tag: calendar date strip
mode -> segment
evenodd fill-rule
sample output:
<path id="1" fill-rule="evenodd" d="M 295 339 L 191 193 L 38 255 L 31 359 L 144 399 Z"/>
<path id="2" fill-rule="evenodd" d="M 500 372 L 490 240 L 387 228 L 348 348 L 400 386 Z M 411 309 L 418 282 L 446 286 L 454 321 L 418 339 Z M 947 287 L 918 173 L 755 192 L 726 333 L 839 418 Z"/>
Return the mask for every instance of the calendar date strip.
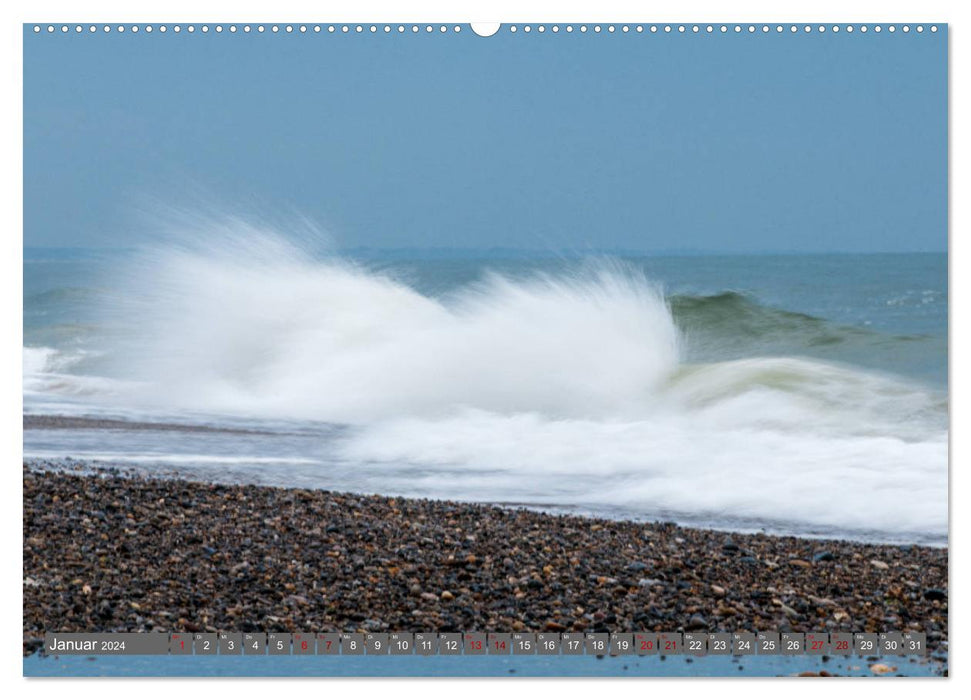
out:
<path id="1" fill-rule="evenodd" d="M 287 656 L 294 655 L 441 656 L 464 655 L 580 655 L 613 656 L 688 655 L 692 656 L 733 655 L 926 656 L 926 634 L 917 632 L 858 633 L 843 632 L 765 632 L 645 632 L 623 633 L 451 633 L 237 633 L 231 632 L 209 633 L 46 633 L 42 652 L 47 655 L 158 655 Z"/>

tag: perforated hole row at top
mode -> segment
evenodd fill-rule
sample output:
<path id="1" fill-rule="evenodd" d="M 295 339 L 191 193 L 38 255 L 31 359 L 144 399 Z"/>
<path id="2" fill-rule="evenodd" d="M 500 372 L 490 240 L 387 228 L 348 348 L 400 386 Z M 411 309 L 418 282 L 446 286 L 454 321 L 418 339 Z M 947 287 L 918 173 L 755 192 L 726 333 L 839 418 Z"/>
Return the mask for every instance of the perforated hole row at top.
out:
<path id="1" fill-rule="evenodd" d="M 842 31 L 849 33 L 856 31 L 863 33 L 870 31 L 877 33 L 885 31 L 892 33 L 899 31 L 903 33 L 924 33 L 926 29 L 934 34 L 939 30 L 937 25 L 823 25 L 783 25 L 779 24 L 741 25 L 724 24 L 718 25 L 679 24 L 675 25 L 668 24 L 636 25 L 625 24 L 621 25 L 612 24 L 522 25 L 511 24 L 506 28 L 509 33 L 576 33 L 678 33 L 682 34 L 743 33 L 755 34 L 760 33 L 838 33 Z"/>
<path id="2" fill-rule="evenodd" d="M 214 33 L 274 33 L 298 34 L 317 33 L 345 34 L 368 33 L 459 33 L 463 30 L 461 25 L 339 25 L 301 24 L 269 25 L 259 24 L 195 25 L 191 24 L 153 25 L 97 25 L 93 24 L 87 25 L 52 25 L 32 25 L 34 33 L 118 33 L 139 33 L 199 33 L 205 34 Z"/>
<path id="3" fill-rule="evenodd" d="M 844 25 L 798 25 L 766 24 L 756 25 L 640 24 L 580 24 L 524 25 L 510 24 L 503 28 L 510 33 L 566 34 L 579 33 L 607 34 L 626 33 L 705 34 L 724 33 L 747 34 L 791 33 L 883 33 L 911 33 L 938 32 L 938 25 L 888 25 L 874 24 Z M 461 25 L 402 24 L 392 25 L 343 24 L 313 25 L 300 24 L 270 25 L 259 24 L 197 25 L 190 24 L 130 25 L 84 25 L 49 25 L 33 25 L 33 33 L 140 33 L 222 33 L 321 34 L 407 34 L 435 34 L 458 33 L 464 31 Z"/>

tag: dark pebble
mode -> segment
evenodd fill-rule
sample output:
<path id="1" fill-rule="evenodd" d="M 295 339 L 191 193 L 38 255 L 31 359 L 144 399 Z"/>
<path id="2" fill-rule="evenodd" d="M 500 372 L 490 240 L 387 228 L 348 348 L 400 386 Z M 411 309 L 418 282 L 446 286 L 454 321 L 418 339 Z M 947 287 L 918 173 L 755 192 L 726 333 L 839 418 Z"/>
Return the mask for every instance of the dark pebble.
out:
<path id="1" fill-rule="evenodd" d="M 47 461 L 23 465 L 23 653 L 32 653 L 45 631 L 312 631 L 537 631 L 616 632 L 779 628 L 784 622 L 792 631 L 883 631 L 890 614 L 902 624 L 917 620 L 928 633 L 928 652 L 946 654 L 948 548 L 896 546 L 719 532 L 675 526 L 551 515 L 514 508 L 230 484 L 201 483 L 97 469 L 86 462 Z M 813 553 L 830 552 L 839 565 L 819 570 L 784 563 L 815 558 Z M 894 562 L 888 571 L 867 565 L 872 560 Z"/>
<path id="2" fill-rule="evenodd" d="M 690 618 L 685 626 L 685 630 L 692 631 L 708 629 L 708 621 L 703 616 L 695 614 Z"/>

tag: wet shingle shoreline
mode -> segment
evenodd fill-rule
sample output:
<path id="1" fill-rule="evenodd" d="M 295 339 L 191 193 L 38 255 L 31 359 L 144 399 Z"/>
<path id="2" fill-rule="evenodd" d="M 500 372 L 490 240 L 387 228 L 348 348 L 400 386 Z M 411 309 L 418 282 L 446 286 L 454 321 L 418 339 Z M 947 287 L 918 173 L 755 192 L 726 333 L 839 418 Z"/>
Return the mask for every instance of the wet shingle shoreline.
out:
<path id="1" fill-rule="evenodd" d="M 728 533 L 657 523 L 622 522 L 450 502 L 139 477 L 117 473 L 77 474 L 24 467 L 24 652 L 36 650 L 45 631 L 231 630 L 236 631 L 685 631 L 789 630 L 798 631 L 924 631 L 934 654 L 947 653 L 947 549 Z"/>

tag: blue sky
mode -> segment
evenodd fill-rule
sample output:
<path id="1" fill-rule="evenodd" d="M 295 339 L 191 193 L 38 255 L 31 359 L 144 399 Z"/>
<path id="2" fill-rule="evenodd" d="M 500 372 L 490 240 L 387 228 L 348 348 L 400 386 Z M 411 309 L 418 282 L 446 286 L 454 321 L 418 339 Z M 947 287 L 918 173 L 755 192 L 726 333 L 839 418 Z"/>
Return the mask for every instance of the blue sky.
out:
<path id="1" fill-rule="evenodd" d="M 24 96 L 25 246 L 129 246 L 156 234 L 152 213 L 170 206 L 269 219 L 304 216 L 329 233 L 340 247 L 503 247 L 586 250 L 699 251 L 943 251 L 947 245 L 947 33 L 677 34 L 500 34 L 487 38 L 461 34 L 214 34 L 35 34 L 25 27 Z"/>

